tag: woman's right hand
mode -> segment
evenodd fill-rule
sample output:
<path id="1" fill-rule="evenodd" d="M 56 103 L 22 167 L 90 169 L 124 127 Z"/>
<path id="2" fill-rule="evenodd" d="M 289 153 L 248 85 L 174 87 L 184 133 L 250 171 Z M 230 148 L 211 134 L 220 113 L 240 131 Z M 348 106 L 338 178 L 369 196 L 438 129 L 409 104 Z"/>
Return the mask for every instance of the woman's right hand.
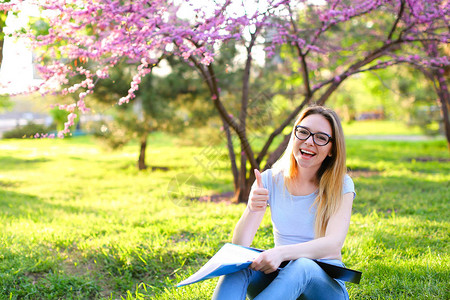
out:
<path id="1" fill-rule="evenodd" d="M 261 177 L 261 173 L 256 169 L 254 170 L 256 181 L 256 187 L 255 185 L 253 186 L 249 196 L 248 203 L 248 208 L 250 212 L 265 211 L 269 197 L 269 191 L 263 187 L 262 179 Z"/>

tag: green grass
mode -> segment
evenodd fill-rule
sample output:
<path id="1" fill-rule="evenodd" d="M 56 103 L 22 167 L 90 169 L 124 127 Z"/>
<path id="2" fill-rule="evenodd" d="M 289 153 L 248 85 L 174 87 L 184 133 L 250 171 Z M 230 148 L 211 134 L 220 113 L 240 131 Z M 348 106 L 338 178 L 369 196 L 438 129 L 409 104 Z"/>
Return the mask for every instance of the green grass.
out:
<path id="1" fill-rule="evenodd" d="M 149 164 L 154 167 L 166 167 L 140 172 L 135 169 L 138 147 L 131 145 L 118 152 L 105 152 L 87 137 L 58 140 L 0 140 L 0 290 L 0 299 L 113 299 L 122 298 L 169 299 L 210 299 L 217 279 L 209 280 L 177 289 L 174 285 L 194 272 L 226 242 L 230 242 L 230 234 L 244 208 L 244 204 L 202 203 L 186 200 L 185 195 L 202 195 L 226 192 L 233 188 L 225 150 L 207 147 L 182 147 L 170 137 L 157 134 L 150 138 L 147 154 Z M 450 161 L 445 141 L 399 142 L 350 140 L 348 144 L 348 164 L 352 172 L 357 191 L 351 227 L 343 250 L 343 259 L 347 266 L 364 272 L 360 285 L 347 284 L 351 299 L 448 299 L 450 295 L 448 284 L 450 261 L 448 235 L 450 231 L 449 201 Z M 266 215 L 253 246 L 263 248 L 272 247 L 270 216 Z M 183 185 L 178 189 L 175 179 L 188 181 L 192 186 Z M 206 169 L 199 161 L 211 168 Z"/>
<path id="2" fill-rule="evenodd" d="M 376 135 L 423 135 L 423 130 L 418 126 L 407 126 L 404 122 L 396 121 L 389 121 L 367 120 L 365 121 L 355 121 L 343 124 L 345 134 L 348 136 Z"/>

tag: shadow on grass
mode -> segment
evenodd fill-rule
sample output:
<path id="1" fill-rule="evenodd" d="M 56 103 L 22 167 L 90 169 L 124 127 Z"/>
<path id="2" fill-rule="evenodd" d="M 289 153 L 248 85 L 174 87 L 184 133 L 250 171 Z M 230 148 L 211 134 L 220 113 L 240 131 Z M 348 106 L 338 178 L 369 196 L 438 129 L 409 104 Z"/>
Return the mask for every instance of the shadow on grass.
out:
<path id="1" fill-rule="evenodd" d="M 43 163 L 48 162 L 51 160 L 46 158 L 26 159 L 20 159 L 15 157 L 5 156 L 0 156 L 0 170 L 5 170 L 24 169 L 34 167 L 35 164 Z"/>
<path id="2" fill-rule="evenodd" d="M 1 189 L 0 185 L 0 214 L 5 214 L 9 216 L 32 218 L 38 217 L 41 218 L 52 218 L 58 216 L 58 211 L 63 211 L 70 214 L 88 213 L 97 214 L 97 210 L 89 208 L 73 206 L 68 203 L 62 204 L 54 204 L 44 200 L 34 195 L 25 194 Z"/>
<path id="3" fill-rule="evenodd" d="M 23 183 L 16 181 L 4 180 L 0 180 L 0 188 L 4 188 L 17 187 L 21 185 Z"/>

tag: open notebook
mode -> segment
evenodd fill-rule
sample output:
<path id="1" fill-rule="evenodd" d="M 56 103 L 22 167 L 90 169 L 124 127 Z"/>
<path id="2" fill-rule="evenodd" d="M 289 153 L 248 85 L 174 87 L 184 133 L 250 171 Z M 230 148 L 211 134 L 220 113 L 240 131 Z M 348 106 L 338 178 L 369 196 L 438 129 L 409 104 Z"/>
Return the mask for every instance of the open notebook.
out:
<path id="1" fill-rule="evenodd" d="M 195 273 L 186 279 L 177 284 L 177 287 L 187 285 L 211 278 L 236 272 L 249 267 L 253 260 L 256 259 L 263 250 L 245 247 L 238 245 L 227 243 L 203 266 Z M 314 260 L 329 276 L 346 281 L 355 283 L 359 283 L 361 276 L 361 272 L 342 267 L 332 265 L 319 260 Z M 284 262 L 281 267 L 285 266 L 289 262 Z"/>

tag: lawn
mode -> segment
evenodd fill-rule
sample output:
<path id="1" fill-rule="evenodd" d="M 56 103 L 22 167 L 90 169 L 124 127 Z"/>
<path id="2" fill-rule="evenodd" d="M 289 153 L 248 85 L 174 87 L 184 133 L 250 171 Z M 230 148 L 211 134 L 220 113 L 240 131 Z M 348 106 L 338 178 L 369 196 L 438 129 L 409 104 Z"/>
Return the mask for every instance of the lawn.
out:
<path id="1" fill-rule="evenodd" d="M 61 140 L 0 140 L 0 299 L 117 299 L 124 298 L 163 299 L 210 299 L 217 278 L 177 289 L 174 285 L 194 272 L 225 243 L 230 241 L 230 234 L 245 205 L 191 201 L 189 197 L 224 193 L 231 190 L 232 182 L 225 149 L 208 146 L 182 146 L 172 137 L 156 134 L 151 136 L 147 153 L 150 170 L 139 172 L 135 167 L 138 145 L 130 145 L 117 152 L 106 152 L 87 136 Z M 348 139 L 348 165 L 357 189 L 350 230 L 343 251 L 343 259 L 348 267 L 364 271 L 360 285 L 347 284 L 351 299 L 449 299 L 450 256 L 448 235 L 450 231 L 449 200 L 450 163 L 447 145 L 443 140 L 397 142 Z M 260 248 L 272 247 L 270 217 L 267 213 L 253 245 Z"/>

